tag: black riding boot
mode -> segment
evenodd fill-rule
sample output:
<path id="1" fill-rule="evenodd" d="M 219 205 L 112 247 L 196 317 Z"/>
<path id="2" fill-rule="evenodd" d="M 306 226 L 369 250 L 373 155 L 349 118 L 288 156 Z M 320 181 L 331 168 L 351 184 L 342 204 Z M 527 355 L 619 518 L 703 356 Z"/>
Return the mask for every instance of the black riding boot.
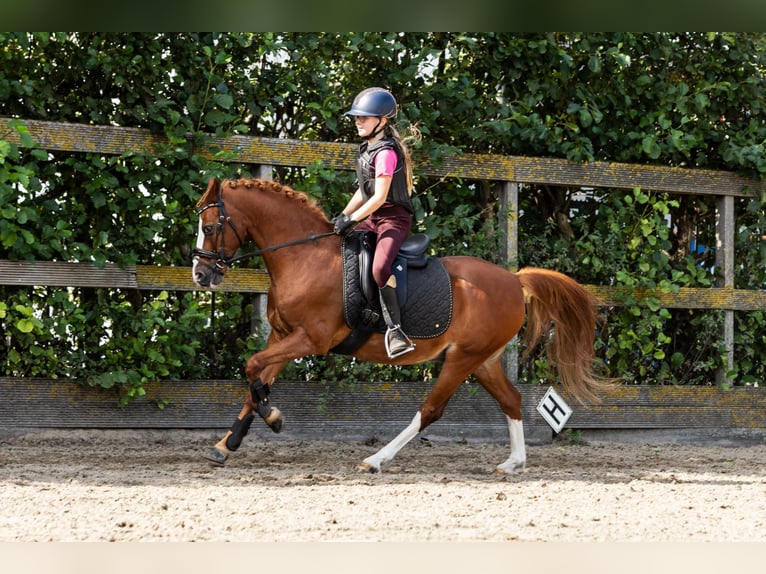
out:
<path id="1" fill-rule="evenodd" d="M 414 350 L 415 346 L 403 331 L 401 327 L 400 311 L 396 288 L 391 286 L 386 285 L 380 289 L 380 298 L 383 315 L 387 328 L 385 336 L 385 345 L 388 356 L 392 359 Z"/>

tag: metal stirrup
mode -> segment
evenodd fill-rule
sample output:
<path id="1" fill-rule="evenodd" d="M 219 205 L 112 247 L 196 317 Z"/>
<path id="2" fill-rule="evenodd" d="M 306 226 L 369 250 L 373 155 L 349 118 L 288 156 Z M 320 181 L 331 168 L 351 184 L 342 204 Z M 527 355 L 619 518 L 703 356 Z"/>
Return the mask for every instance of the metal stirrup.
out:
<path id="1" fill-rule="evenodd" d="M 413 350 L 415 346 L 411 339 L 403 331 L 400 324 L 394 322 L 381 290 L 379 293 L 381 305 L 381 309 L 387 329 L 384 338 L 384 345 L 389 359 L 393 359 Z M 390 342 L 395 331 L 398 331 L 407 344 L 405 348 L 392 355 Z"/>
<path id="2" fill-rule="evenodd" d="M 412 341 L 403 331 L 399 325 L 393 325 L 395 326 L 388 327 L 385 334 L 384 339 L 385 348 L 389 359 L 394 359 L 415 349 L 415 345 Z M 392 354 L 391 347 L 391 340 L 395 331 L 398 331 L 407 344 L 407 346 L 394 354 Z"/>

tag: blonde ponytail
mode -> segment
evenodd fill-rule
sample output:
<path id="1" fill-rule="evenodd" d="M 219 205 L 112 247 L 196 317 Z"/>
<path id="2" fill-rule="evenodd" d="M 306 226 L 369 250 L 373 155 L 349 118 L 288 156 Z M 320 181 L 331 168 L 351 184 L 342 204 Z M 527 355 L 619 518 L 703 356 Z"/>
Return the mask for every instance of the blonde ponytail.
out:
<path id="1" fill-rule="evenodd" d="M 387 123 L 385 127 L 386 135 L 395 140 L 403 156 L 406 178 L 408 194 L 412 195 L 414 188 L 414 181 L 410 145 L 414 145 L 419 144 L 422 139 L 422 135 L 419 129 L 414 125 L 409 125 L 404 136 L 400 135 L 397 129 L 391 124 Z"/>

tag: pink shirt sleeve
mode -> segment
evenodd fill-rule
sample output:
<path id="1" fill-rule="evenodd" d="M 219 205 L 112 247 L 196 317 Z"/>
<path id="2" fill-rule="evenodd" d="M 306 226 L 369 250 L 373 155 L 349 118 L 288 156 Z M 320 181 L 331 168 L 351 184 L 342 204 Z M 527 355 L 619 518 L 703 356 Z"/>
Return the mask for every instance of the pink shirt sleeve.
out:
<path id="1" fill-rule="evenodd" d="M 375 157 L 375 177 L 388 176 L 392 178 L 397 165 L 397 156 L 395 151 L 390 149 L 383 149 Z"/>

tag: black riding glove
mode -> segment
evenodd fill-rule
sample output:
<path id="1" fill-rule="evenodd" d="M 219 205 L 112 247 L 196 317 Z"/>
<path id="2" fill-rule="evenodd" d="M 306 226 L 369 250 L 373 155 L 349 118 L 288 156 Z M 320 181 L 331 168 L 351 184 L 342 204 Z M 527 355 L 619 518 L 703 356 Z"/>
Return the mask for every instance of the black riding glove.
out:
<path id="1" fill-rule="evenodd" d="M 332 218 L 331 222 L 332 222 L 334 226 L 334 233 L 342 236 L 348 231 L 350 227 L 356 223 L 346 214 L 342 213 Z"/>

